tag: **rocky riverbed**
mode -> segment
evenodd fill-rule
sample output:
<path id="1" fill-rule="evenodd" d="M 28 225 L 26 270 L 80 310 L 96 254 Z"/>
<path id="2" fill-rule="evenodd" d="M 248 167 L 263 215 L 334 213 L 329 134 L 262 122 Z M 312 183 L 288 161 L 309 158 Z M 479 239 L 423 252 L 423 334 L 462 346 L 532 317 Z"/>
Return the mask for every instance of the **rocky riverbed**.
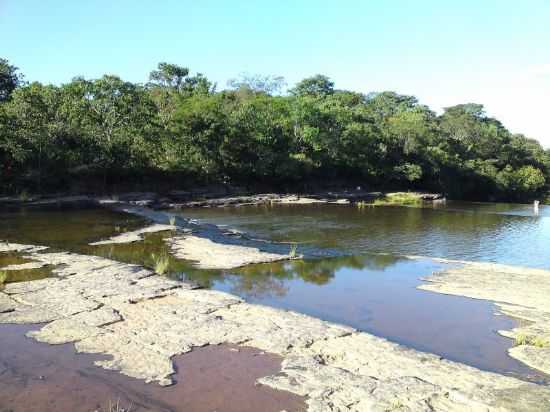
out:
<path id="1" fill-rule="evenodd" d="M 61 252 L 49 252 L 37 246 L 1 243 L 0 252 L 23 252 L 27 258 L 53 266 L 56 277 L 32 282 L 7 284 L 0 293 L 0 322 L 22 324 L 46 323 L 41 329 L 28 333 L 33 339 L 50 344 L 74 343 L 78 352 L 108 355 L 109 359 L 96 362 L 98 366 L 161 385 L 171 385 L 174 372 L 172 357 L 206 345 L 233 344 L 252 347 L 283 357 L 282 372 L 258 379 L 260 384 L 306 397 L 309 411 L 419 410 L 543 411 L 550 409 L 550 388 L 487 372 L 404 347 L 366 333 L 296 313 L 250 304 L 231 294 L 193 288 L 188 284 L 167 279 L 141 267 L 98 257 Z M 455 286 L 444 289 L 446 275 L 450 285 L 467 284 L 468 263 L 435 276 L 429 286 L 440 292 L 466 293 Z M 507 275 L 511 281 L 522 272 L 510 267 L 492 266 L 494 279 Z M 529 307 L 542 309 L 546 307 L 537 297 Z M 524 277 L 516 281 L 539 288 Z M 546 279 L 548 272 L 540 271 L 536 280 Z M 475 279 L 488 273 L 487 268 L 481 268 Z M 471 291 L 477 288 L 470 277 Z M 469 269 L 480 269 L 474 263 Z"/>

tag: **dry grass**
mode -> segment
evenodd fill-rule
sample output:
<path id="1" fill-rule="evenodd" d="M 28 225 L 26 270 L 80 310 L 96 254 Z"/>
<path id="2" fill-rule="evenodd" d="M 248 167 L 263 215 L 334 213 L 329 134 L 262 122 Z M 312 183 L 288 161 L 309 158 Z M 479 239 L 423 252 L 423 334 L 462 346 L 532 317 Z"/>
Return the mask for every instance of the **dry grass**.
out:
<path id="1" fill-rule="evenodd" d="M 169 265 L 169 258 L 167 254 L 162 254 L 158 255 L 154 253 L 151 256 L 151 257 L 153 261 L 153 267 L 155 272 L 160 275 L 164 275 L 168 271 Z"/>
<path id="2" fill-rule="evenodd" d="M 131 412 L 132 410 L 133 404 L 129 404 L 131 405 L 129 407 L 125 407 L 121 406 L 119 398 L 115 403 L 111 400 L 109 400 L 106 409 L 101 409 L 101 412 Z"/>

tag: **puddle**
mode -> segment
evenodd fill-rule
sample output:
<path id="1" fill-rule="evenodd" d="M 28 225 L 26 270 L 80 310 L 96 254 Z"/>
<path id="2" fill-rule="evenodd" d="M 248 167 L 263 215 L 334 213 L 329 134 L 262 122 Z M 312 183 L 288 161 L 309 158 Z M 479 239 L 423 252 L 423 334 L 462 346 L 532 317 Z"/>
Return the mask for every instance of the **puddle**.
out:
<path id="1" fill-rule="evenodd" d="M 203 412 L 222 411 L 227 412 L 288 411 L 305 411 L 304 399 L 295 395 L 255 384 L 256 379 L 279 372 L 281 364 L 280 357 L 266 354 L 256 349 L 225 345 L 196 348 L 192 352 L 175 357 L 177 385 L 162 387 L 124 376 L 117 372 L 105 370 L 94 366 L 93 361 L 101 359 L 98 355 L 75 354 L 73 345 L 49 345 L 39 343 L 23 336 L 32 327 L 11 325 L 0 325 L 1 348 L 0 355 L 0 412 L 27 412 L 94 411 L 109 412 L 109 401 L 134 412 L 152 411 L 159 412 Z"/>

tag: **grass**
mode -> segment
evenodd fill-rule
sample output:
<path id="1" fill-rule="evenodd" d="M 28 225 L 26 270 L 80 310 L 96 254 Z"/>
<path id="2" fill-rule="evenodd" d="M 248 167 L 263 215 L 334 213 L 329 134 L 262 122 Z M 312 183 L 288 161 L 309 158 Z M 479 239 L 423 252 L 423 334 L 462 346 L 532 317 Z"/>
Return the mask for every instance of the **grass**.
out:
<path id="1" fill-rule="evenodd" d="M 290 248 L 289 254 L 290 258 L 296 258 L 297 256 L 298 245 L 295 243 L 293 243 Z"/>
<path id="2" fill-rule="evenodd" d="M 516 346 L 523 345 L 528 345 L 537 347 L 541 348 L 546 347 L 550 347 L 550 340 L 537 336 L 530 336 L 524 333 L 521 333 L 515 336 L 515 342 Z"/>
<path id="3" fill-rule="evenodd" d="M 105 412 L 131 412 L 133 404 L 132 404 L 127 408 L 120 405 L 120 400 L 117 400 L 116 403 L 111 400 L 109 400 L 107 407 L 104 411 Z"/>
<path id="4" fill-rule="evenodd" d="M 18 196 L 20 201 L 22 201 L 24 202 L 29 200 L 30 199 L 30 195 L 29 194 L 26 190 L 22 190 L 19 194 Z"/>
<path id="5" fill-rule="evenodd" d="M 395 193 L 387 193 L 384 197 L 374 200 L 373 205 L 379 206 L 386 205 L 418 205 L 422 203 L 422 200 L 417 193 L 403 192 L 399 192 Z"/>
<path id="6" fill-rule="evenodd" d="M 167 271 L 169 267 L 169 258 L 167 254 L 165 253 L 158 255 L 152 252 L 151 257 L 153 261 L 153 266 L 154 270 L 157 274 L 162 275 L 166 274 Z"/>
<path id="7" fill-rule="evenodd" d="M 8 274 L 7 275 L 7 271 L 0 271 L 0 286 L 1 286 L 6 282 Z"/>
<path id="8" fill-rule="evenodd" d="M 394 399 L 391 403 L 389 408 L 386 408 L 385 410 L 386 412 L 390 412 L 398 410 L 404 408 L 404 404 L 399 400 L 398 399 Z"/>

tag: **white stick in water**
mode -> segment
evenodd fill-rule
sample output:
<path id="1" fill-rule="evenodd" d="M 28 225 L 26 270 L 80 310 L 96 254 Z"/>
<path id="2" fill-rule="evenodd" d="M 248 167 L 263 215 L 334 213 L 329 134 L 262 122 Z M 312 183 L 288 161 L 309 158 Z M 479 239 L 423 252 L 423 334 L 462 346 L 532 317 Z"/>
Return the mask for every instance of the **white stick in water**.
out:
<path id="1" fill-rule="evenodd" d="M 535 200 L 533 204 L 534 212 L 536 214 L 538 214 L 539 210 L 539 202 L 540 204 L 539 200 Z"/>

